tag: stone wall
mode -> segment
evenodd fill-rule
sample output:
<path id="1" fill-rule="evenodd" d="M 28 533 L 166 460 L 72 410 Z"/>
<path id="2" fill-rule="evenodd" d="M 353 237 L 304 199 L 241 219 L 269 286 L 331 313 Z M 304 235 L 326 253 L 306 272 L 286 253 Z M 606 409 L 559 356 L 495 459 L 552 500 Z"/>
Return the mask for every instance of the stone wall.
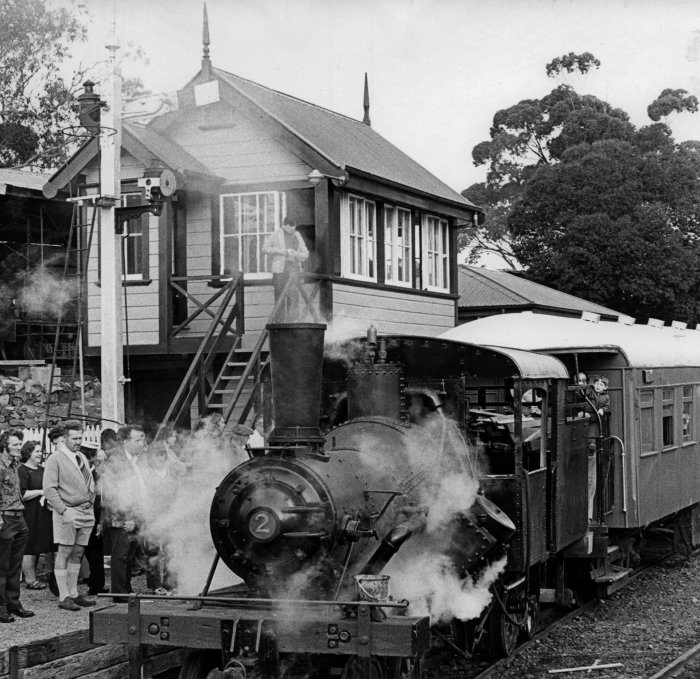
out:
<path id="1" fill-rule="evenodd" d="M 51 386 L 49 385 L 51 366 L 15 366 L 7 367 L 0 365 L 0 430 L 11 428 L 34 428 L 45 425 L 52 426 L 68 416 L 68 406 L 71 399 L 71 416 L 77 416 L 80 420 L 81 410 L 81 385 L 79 380 L 72 384 L 61 377 L 61 370 L 56 367 Z M 85 378 L 85 404 L 87 417 L 99 419 L 101 412 L 101 385 L 97 378 Z"/>

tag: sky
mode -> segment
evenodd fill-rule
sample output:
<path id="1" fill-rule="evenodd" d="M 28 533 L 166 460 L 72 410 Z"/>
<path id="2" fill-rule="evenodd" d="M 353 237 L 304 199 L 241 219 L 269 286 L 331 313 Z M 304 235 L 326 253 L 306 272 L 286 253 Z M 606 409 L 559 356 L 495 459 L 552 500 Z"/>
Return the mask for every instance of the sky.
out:
<path id="1" fill-rule="evenodd" d="M 591 93 L 628 112 L 634 125 L 649 124 L 646 108 L 666 87 L 686 89 L 700 97 L 700 0 L 207 0 L 213 66 L 351 117 L 362 119 L 364 73 L 368 72 L 373 128 L 457 191 L 485 178 L 485 167 L 473 167 L 471 148 L 487 139 L 494 113 L 523 99 L 542 97 L 561 81 L 545 77 L 545 64 L 564 53 L 590 51 L 603 63 L 598 71 L 567 80 L 580 93 Z M 123 51 L 130 45 L 142 47 L 148 62 L 124 62 L 124 76 L 140 75 L 146 86 L 156 92 L 175 92 L 199 71 L 202 53 L 202 2 L 198 0 L 72 0 L 86 9 L 90 18 L 87 44 L 81 47 L 80 56 L 85 61 L 102 59 L 113 22 Z M 673 115 L 669 121 L 677 141 L 700 138 L 700 114 Z"/>

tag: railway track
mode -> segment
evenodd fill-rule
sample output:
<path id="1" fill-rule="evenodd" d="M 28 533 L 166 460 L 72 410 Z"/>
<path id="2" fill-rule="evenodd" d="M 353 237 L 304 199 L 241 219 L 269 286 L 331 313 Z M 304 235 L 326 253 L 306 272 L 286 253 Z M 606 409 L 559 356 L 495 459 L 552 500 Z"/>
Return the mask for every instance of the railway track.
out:
<path id="1" fill-rule="evenodd" d="M 474 674 L 464 675 L 465 679 L 486 679 L 495 675 L 498 671 L 506 666 L 516 657 L 530 649 L 560 627 L 599 605 L 601 599 L 593 599 L 562 615 L 545 624 L 532 638 L 520 644 L 511 656 L 499 659 Z M 700 669 L 700 644 L 678 658 L 675 663 L 673 663 L 652 678 L 655 679 L 696 679 L 700 675 L 700 671 L 686 676 L 682 674 L 684 668 L 692 664 Z M 652 568 L 661 564 L 676 554 L 672 551 L 646 560 L 629 578 L 627 585 L 636 580 Z"/>
<path id="2" fill-rule="evenodd" d="M 653 675 L 650 679 L 696 679 L 700 673 L 700 644 L 697 645 L 685 652 L 665 667 Z"/>

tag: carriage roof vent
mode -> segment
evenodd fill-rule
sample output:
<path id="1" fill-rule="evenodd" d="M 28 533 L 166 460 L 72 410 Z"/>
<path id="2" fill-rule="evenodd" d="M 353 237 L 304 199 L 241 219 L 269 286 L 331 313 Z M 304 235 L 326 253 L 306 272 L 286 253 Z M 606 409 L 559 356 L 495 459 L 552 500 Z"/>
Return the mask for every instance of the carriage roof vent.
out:
<path id="1" fill-rule="evenodd" d="M 685 330 L 687 327 L 687 323 L 678 321 L 672 321 L 671 326 L 674 329 L 681 330 Z"/>
<path id="2" fill-rule="evenodd" d="M 664 321 L 659 319 L 651 318 L 649 318 L 647 324 L 648 326 L 656 328 L 663 328 L 664 326 Z"/>
<path id="3" fill-rule="evenodd" d="M 600 322 L 600 315 L 592 312 L 583 311 L 581 315 L 581 319 L 585 321 L 596 323 Z"/>
<path id="4" fill-rule="evenodd" d="M 617 321 L 619 323 L 625 325 L 630 326 L 635 324 L 636 319 L 633 317 L 625 315 L 619 315 Z"/>

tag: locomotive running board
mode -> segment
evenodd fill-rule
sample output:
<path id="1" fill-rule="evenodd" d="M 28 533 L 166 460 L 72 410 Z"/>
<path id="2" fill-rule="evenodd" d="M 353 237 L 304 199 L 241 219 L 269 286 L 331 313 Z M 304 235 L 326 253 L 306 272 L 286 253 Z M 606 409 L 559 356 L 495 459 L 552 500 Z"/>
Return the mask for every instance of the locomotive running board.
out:
<path id="1" fill-rule="evenodd" d="M 187 602 L 144 599 L 131 604 L 113 604 L 90 613 L 90 636 L 93 643 L 122 643 L 137 648 L 142 645 L 165 646 L 184 648 L 217 649 L 222 648 L 222 626 L 227 628 L 227 651 L 235 642 L 233 624 L 237 621 L 252 623 L 260 630 L 265 629 L 273 631 L 279 653 L 327 653 L 343 656 L 374 655 L 396 657 L 420 657 L 430 646 L 429 618 L 425 617 L 390 616 L 378 621 L 368 614 L 372 604 L 355 602 L 359 610 L 365 609 L 364 615 L 348 618 L 339 607 L 319 607 L 315 609 L 287 607 L 219 605 L 205 605 L 196 609 Z"/>

